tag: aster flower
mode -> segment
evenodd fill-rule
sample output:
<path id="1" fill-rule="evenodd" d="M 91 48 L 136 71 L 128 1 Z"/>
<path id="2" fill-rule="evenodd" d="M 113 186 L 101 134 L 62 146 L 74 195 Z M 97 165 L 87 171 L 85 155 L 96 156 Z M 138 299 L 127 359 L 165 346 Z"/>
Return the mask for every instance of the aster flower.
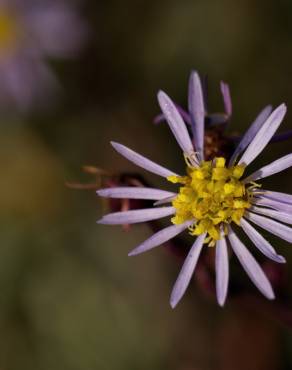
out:
<path id="1" fill-rule="evenodd" d="M 154 162 L 121 144 L 115 142 L 111 143 L 117 152 L 138 166 L 160 176 L 179 186 L 176 192 L 144 187 L 126 187 L 102 189 L 97 192 L 100 197 L 145 199 L 155 201 L 153 208 L 110 213 L 97 222 L 103 224 L 131 224 L 154 220 L 171 216 L 171 225 L 154 234 L 128 254 L 132 256 L 148 251 L 168 241 L 186 230 L 196 238 L 185 260 L 172 292 L 169 304 L 174 308 L 183 296 L 190 282 L 203 246 L 207 245 L 216 249 L 215 265 L 216 271 L 216 290 L 218 303 L 223 307 L 227 294 L 229 276 L 228 243 L 255 286 L 269 299 L 274 299 L 273 289 L 262 268 L 236 234 L 236 227 L 240 226 L 251 241 L 265 256 L 278 263 L 285 263 L 284 257 L 279 255 L 272 246 L 253 225 L 254 224 L 288 242 L 292 242 L 292 229 L 284 224 L 292 224 L 292 195 L 262 189 L 258 181 L 289 168 L 292 164 L 292 154 L 287 155 L 246 176 L 246 169 L 257 157 L 271 140 L 286 114 L 286 107 L 283 103 L 273 111 L 266 109 L 254 122 L 243 137 L 229 160 L 223 157 L 216 157 L 211 160 L 204 160 L 205 105 L 200 78 L 195 71 L 190 75 L 189 90 L 189 108 L 194 145 L 191 139 L 184 120 L 172 100 L 162 90 L 158 94 L 158 102 L 172 132 L 183 153 L 186 163 L 186 173 L 182 176 Z"/>
<path id="2" fill-rule="evenodd" d="M 13 105 L 23 110 L 29 108 L 34 104 L 42 102 L 58 85 L 55 77 L 45 60 L 46 57 L 55 58 L 71 57 L 78 51 L 84 42 L 87 34 L 87 30 L 72 3 L 67 1 L 45 0 L 40 1 L 36 0 L 0 0 L 0 102 L 4 105 Z"/>

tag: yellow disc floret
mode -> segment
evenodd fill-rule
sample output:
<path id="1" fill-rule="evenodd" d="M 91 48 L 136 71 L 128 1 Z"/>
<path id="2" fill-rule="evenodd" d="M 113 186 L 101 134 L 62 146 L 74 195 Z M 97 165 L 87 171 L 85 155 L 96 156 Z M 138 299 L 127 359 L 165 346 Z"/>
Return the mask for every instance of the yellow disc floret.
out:
<path id="1" fill-rule="evenodd" d="M 177 224 L 181 224 L 188 220 L 194 220 L 194 224 L 190 229 L 191 235 L 199 235 L 207 232 L 208 236 L 205 242 L 212 246 L 220 239 L 220 229 L 227 230 L 226 225 L 233 222 L 239 225 L 245 210 L 251 206 L 250 201 L 251 193 L 244 183 L 240 181 L 245 169 L 245 165 L 239 165 L 228 168 L 225 165 L 225 159 L 220 157 L 210 161 L 203 161 L 199 167 L 188 166 L 187 171 L 187 176 L 183 177 L 175 176 L 168 177 L 169 182 L 183 184 L 180 188 L 177 196 L 172 203 L 176 210 L 176 214 L 172 219 L 172 223 Z"/>

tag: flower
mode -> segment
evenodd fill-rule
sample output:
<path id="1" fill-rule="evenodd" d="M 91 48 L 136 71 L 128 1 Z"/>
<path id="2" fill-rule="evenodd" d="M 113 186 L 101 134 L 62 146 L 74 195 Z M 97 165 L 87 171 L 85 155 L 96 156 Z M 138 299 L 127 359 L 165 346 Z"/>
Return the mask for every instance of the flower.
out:
<path id="1" fill-rule="evenodd" d="M 80 18 L 75 8 L 67 1 L 45 0 L 41 1 L 33 0 L 26 1 L 20 0 L 0 0 L 0 101 L 2 105 L 13 105 L 22 110 L 29 108 L 34 104 L 42 102 L 58 85 L 55 77 L 45 60 L 46 57 L 59 58 L 72 56 L 78 51 L 84 42 L 87 34 L 87 28 Z"/>
<path id="2" fill-rule="evenodd" d="M 284 257 L 278 255 L 273 247 L 252 224 L 256 225 L 288 242 L 292 242 L 292 229 L 284 224 L 292 224 L 292 195 L 266 190 L 261 187 L 259 180 L 280 172 L 292 166 L 292 154 L 287 155 L 246 176 L 247 168 L 263 150 L 272 138 L 280 125 L 286 113 L 286 107 L 283 103 L 273 111 L 267 110 L 256 119 L 242 138 L 230 159 L 216 157 L 209 161 L 204 161 L 204 126 L 205 108 L 200 78 L 197 72 L 191 72 L 189 87 L 189 108 L 194 144 L 191 139 L 186 125 L 174 103 L 162 90 L 158 94 L 158 100 L 162 111 L 172 132 L 183 152 L 186 163 L 186 174 L 181 176 L 155 163 L 121 144 L 115 142 L 111 143 L 117 152 L 137 165 L 170 181 L 179 185 L 179 190 L 175 192 L 143 187 L 126 187 L 97 190 L 98 196 L 114 198 L 150 199 L 157 201 L 152 208 L 112 213 L 104 216 L 98 223 L 109 224 L 139 223 L 171 216 L 171 225 L 156 233 L 128 254 L 132 256 L 142 253 L 160 245 L 186 230 L 196 238 L 186 258 L 171 295 L 170 304 L 174 308 L 183 296 L 189 284 L 197 263 L 201 251 L 204 245 L 216 248 L 215 266 L 216 272 L 216 292 L 219 305 L 223 306 L 226 300 L 229 276 L 228 243 L 244 269 L 261 293 L 269 299 L 274 299 L 274 293 L 271 285 L 261 267 L 236 234 L 235 227 L 239 226 L 259 250 L 267 257 L 279 263 L 285 263 Z M 169 202 L 171 206 L 164 206 Z"/>

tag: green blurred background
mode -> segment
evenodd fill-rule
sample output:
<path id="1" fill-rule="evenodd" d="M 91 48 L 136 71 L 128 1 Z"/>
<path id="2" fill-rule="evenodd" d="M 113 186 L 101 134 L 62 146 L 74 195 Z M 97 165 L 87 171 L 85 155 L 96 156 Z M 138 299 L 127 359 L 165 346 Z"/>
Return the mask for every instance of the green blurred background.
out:
<path id="1" fill-rule="evenodd" d="M 127 257 L 128 251 L 151 234 L 146 226 L 134 226 L 128 234 L 120 228 L 96 225 L 96 221 L 105 210 L 93 191 L 79 191 L 66 188 L 65 182 L 91 182 L 92 178 L 81 173 L 81 167 L 88 163 L 112 171 L 135 171 L 145 174 L 114 153 L 109 144 L 110 139 L 121 142 L 175 170 L 184 167 L 180 152 L 166 125 L 154 126 L 151 120 L 159 112 L 155 94 L 161 87 L 185 107 L 187 99 L 187 81 L 191 68 L 209 76 L 211 111 L 223 110 L 219 89 L 220 78 L 230 83 L 234 108 L 230 131 L 239 133 L 245 130 L 261 108 L 269 103 L 276 105 L 283 101 L 288 104 L 288 114 L 280 130 L 291 128 L 292 82 L 292 1 L 231 0 L 215 1 L 208 0 L 180 1 L 88 0 L 85 4 L 84 15 L 91 27 L 91 37 L 86 48 L 76 61 L 50 61 L 62 84 L 63 90 L 58 102 L 50 111 L 22 117 L 2 116 L 0 154 L 2 174 L 0 185 L 1 242 L 0 253 L 0 370 L 7 370 L 213 370 L 292 369 L 292 334 L 289 328 L 260 309 L 242 305 L 230 298 L 224 309 L 217 307 L 214 297 L 204 295 L 193 284 L 180 305 L 172 311 L 168 303 L 170 292 L 181 264 L 162 248 L 133 259 Z M 288 152 L 291 147 L 291 142 L 271 145 L 258 160 L 257 165 Z M 292 173 L 288 171 L 266 182 L 273 188 L 292 193 L 291 188 Z M 291 247 L 279 242 L 275 245 L 288 261 L 288 269 L 292 264 Z M 156 177 L 147 175 L 146 179 L 156 186 L 162 184 Z M 241 278 L 247 281 L 248 277 L 241 272 Z"/>

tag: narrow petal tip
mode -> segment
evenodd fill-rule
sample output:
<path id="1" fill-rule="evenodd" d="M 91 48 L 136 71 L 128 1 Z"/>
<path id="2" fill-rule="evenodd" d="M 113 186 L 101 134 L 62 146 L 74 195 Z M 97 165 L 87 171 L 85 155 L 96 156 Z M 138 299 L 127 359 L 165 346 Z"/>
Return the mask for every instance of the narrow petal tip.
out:
<path id="1" fill-rule="evenodd" d="M 167 94 L 162 90 L 159 90 L 157 94 L 157 97 L 160 104 L 162 103 L 162 100 L 165 100 L 163 99 L 168 98 Z"/>
<path id="2" fill-rule="evenodd" d="M 172 298 L 170 300 L 170 305 L 172 309 L 175 309 L 178 303 L 178 301 Z"/>
<path id="3" fill-rule="evenodd" d="M 218 305 L 223 308 L 225 304 L 226 299 L 221 299 L 219 300 L 218 298 Z"/>
<path id="4" fill-rule="evenodd" d="M 167 111 L 168 108 L 170 107 L 174 109 L 175 110 L 177 110 L 174 103 L 170 97 L 162 90 L 159 90 L 157 94 L 158 102 L 163 112 L 166 117 L 166 119 L 168 118 Z"/>
<path id="5" fill-rule="evenodd" d="M 198 72 L 196 70 L 192 70 L 190 74 L 190 79 L 200 78 Z"/>
<path id="6" fill-rule="evenodd" d="M 102 218 L 96 221 L 97 224 L 105 224 L 103 216 Z"/>
<path id="7" fill-rule="evenodd" d="M 119 153 L 122 149 L 123 147 L 123 145 L 119 143 L 114 141 L 110 141 L 111 146 Z"/>
<path id="8" fill-rule="evenodd" d="M 138 249 L 136 248 L 134 249 L 128 253 L 128 257 L 130 257 L 138 255 L 140 253 L 136 250 Z"/>
<path id="9" fill-rule="evenodd" d="M 121 144 L 118 143 L 114 141 L 110 141 L 110 144 L 115 148 L 121 145 Z"/>
<path id="10" fill-rule="evenodd" d="M 276 110 L 278 114 L 279 115 L 281 116 L 281 120 L 283 119 L 287 111 L 287 107 L 285 103 L 281 103 L 283 104 L 280 104 Z"/>
<path id="11" fill-rule="evenodd" d="M 158 102 L 162 111 L 166 117 L 166 120 L 168 117 L 167 112 L 168 106 L 174 104 L 171 99 L 163 90 L 159 90 L 157 94 L 157 96 Z"/>
<path id="12" fill-rule="evenodd" d="M 286 259 L 282 256 L 281 255 L 277 255 L 275 259 L 276 262 L 284 264 L 285 262 L 286 264 Z"/>

